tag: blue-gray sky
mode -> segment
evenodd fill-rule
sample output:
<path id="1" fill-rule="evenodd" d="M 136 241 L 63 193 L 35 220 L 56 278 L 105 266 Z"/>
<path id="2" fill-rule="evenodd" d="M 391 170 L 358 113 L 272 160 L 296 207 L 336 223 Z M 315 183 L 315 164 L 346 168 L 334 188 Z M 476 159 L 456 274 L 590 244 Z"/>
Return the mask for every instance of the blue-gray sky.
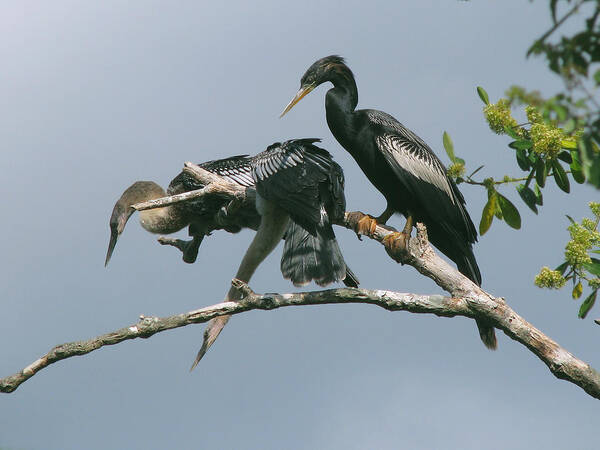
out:
<path id="1" fill-rule="evenodd" d="M 474 86 L 483 85 L 494 100 L 513 82 L 551 94 L 562 87 L 541 61 L 524 57 L 527 46 L 549 26 L 546 1 L 463 2 L 413 1 L 196 2 L 110 1 L 3 2 L 0 6 L 1 189 L 5 203 L 0 229 L 2 240 L 2 325 L 0 329 L 0 377 L 17 371 L 58 343 L 87 338 L 136 322 L 138 315 L 168 315 L 215 303 L 223 297 L 252 235 L 216 233 L 204 242 L 196 265 L 185 265 L 175 250 L 162 247 L 132 219 L 118 244 L 109 268 L 102 267 L 109 235 L 108 220 L 114 201 L 134 180 L 149 179 L 166 186 L 185 161 L 201 161 L 243 153 L 256 153 L 275 141 L 298 137 L 319 137 L 346 171 L 348 208 L 380 214 L 385 202 L 327 130 L 324 112 L 324 86 L 309 95 L 282 120 L 277 117 L 298 88 L 300 76 L 315 59 L 334 53 L 345 56 L 357 79 L 361 106 L 388 111 L 427 141 L 447 163 L 440 140 L 444 129 L 452 135 L 457 153 L 473 168 L 485 163 L 484 176 L 517 172 L 506 138 L 492 135 L 483 119 Z M 368 305 L 291 308 L 236 316 L 193 374 L 187 371 L 201 341 L 202 326 L 192 326 L 108 348 L 50 366 L 9 395 L 0 397 L 0 447 L 11 449 L 200 448 L 299 449 L 332 448 L 593 449 L 597 443 L 598 403 L 577 387 L 556 379 L 527 349 L 499 333 L 499 351 L 489 353 L 480 342 L 473 321 L 388 312 Z M 599 368 L 597 324 L 576 319 L 576 307 L 566 291 L 548 293 L 531 285 L 540 265 L 558 265 L 567 236 L 565 212 L 579 219 L 599 192 L 576 184 L 570 197 L 550 185 L 538 217 L 525 208 L 511 188 L 502 191 L 520 206 L 524 224 L 518 232 L 496 222 L 475 248 L 487 291 L 504 297 L 517 312 L 585 361 Z M 411 268 L 391 262 L 377 243 L 357 240 L 351 231 L 337 230 L 347 260 L 365 287 L 424 293 L 440 292 L 438 287 Z M 280 248 L 261 267 L 250 285 L 257 291 L 294 291 L 279 273 Z M 479 187 L 460 186 L 476 223 L 486 197 Z"/>

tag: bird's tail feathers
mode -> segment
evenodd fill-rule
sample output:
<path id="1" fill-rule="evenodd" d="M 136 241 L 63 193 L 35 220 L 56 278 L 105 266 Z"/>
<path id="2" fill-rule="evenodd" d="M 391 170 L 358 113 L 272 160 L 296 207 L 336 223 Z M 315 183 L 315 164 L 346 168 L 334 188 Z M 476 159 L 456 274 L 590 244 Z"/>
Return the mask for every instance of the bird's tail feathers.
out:
<path id="1" fill-rule="evenodd" d="M 295 222 L 291 220 L 286 231 L 284 248 L 281 263 L 281 270 L 284 278 L 289 279 L 297 286 L 301 286 L 313 281 L 319 285 L 324 286 L 337 281 L 342 281 L 351 286 L 359 285 L 356 277 L 346 265 L 332 228 L 330 224 L 326 224 L 323 229 L 318 228 L 314 235 L 309 232 Z"/>
<path id="2" fill-rule="evenodd" d="M 491 350 L 497 350 L 497 341 L 494 327 L 490 325 L 485 321 L 480 319 L 476 319 L 476 323 L 478 327 L 480 337 L 482 341 L 487 348 Z"/>
<path id="3" fill-rule="evenodd" d="M 471 249 L 468 247 L 465 253 L 457 262 L 457 267 L 460 272 L 479 286 L 481 285 L 481 274 L 473 253 Z M 480 319 L 476 319 L 477 326 L 479 331 L 480 338 L 486 347 L 491 350 L 495 350 L 497 347 L 497 341 L 494 327 L 490 325 L 487 321 Z"/>
<path id="4" fill-rule="evenodd" d="M 480 271 L 473 253 L 471 249 L 467 249 L 456 261 L 457 267 L 460 272 L 480 287 L 482 280 Z"/>

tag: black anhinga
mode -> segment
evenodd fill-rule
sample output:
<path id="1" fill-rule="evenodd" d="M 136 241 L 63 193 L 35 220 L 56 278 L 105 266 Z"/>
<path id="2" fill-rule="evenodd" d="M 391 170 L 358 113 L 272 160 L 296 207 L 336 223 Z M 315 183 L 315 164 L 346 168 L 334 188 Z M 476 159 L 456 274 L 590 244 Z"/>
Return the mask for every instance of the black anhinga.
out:
<path id="1" fill-rule="evenodd" d="M 281 267 L 284 277 L 289 278 L 297 285 L 303 285 L 313 280 L 321 286 L 336 281 L 342 281 L 348 286 L 357 287 L 358 281 L 346 265 L 336 240 L 332 224 L 342 219 L 345 212 L 344 181 L 342 168 L 333 161 L 329 152 L 314 145 L 320 139 L 297 139 L 271 145 L 264 151 L 250 159 L 251 173 L 257 191 L 256 207 L 261 215 L 260 226 L 239 267 L 236 278 L 247 282 L 258 266 L 271 252 L 283 236 L 285 241 Z M 210 321 L 205 331 L 203 344 L 191 368 L 196 366 L 229 320 L 229 316 L 220 316 Z M 227 296 L 227 300 L 239 300 L 239 292 L 232 287 Z"/>
<path id="2" fill-rule="evenodd" d="M 476 230 L 465 207 L 465 200 L 454 182 L 447 175 L 444 165 L 424 141 L 390 115 L 381 111 L 370 109 L 356 110 L 358 102 L 358 93 L 354 76 L 342 57 L 333 55 L 321 59 L 312 64 L 301 79 L 301 88 L 284 110 L 281 116 L 285 114 L 306 95 L 322 83 L 331 82 L 334 87 L 327 91 L 325 104 L 327 122 L 331 131 L 340 144 L 350 153 L 370 181 L 387 199 L 387 208 L 378 218 L 366 216 L 359 222 L 359 232 L 371 231 L 375 223 L 385 223 L 396 211 L 401 213 L 408 219 L 403 232 L 394 235 L 385 242 L 388 246 L 407 245 L 414 221 L 426 224 L 430 242 L 458 265 L 458 270 L 477 284 L 481 285 L 481 275 L 471 246 L 477 239 Z M 482 341 L 489 349 L 495 349 L 497 345 L 494 328 L 478 319 L 477 323 Z"/>

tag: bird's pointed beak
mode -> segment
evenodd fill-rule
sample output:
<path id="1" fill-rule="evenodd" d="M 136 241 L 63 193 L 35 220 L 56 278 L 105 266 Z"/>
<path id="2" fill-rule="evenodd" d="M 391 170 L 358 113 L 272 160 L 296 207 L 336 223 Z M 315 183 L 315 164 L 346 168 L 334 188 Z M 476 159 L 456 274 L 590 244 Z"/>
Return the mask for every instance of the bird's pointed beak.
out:
<path id="1" fill-rule="evenodd" d="M 109 244 L 105 261 L 105 268 L 110 260 L 118 239 L 122 233 L 129 218 L 135 210 L 131 207 L 126 207 L 124 210 L 123 201 L 123 196 L 115 205 L 109 224 L 110 225 L 111 233 Z"/>
<path id="2" fill-rule="evenodd" d="M 113 251 L 115 247 L 120 234 L 117 229 L 117 227 L 111 227 L 111 234 L 107 253 L 104 266 L 106 267 L 108 264 L 112 255 Z"/>
<path id="3" fill-rule="evenodd" d="M 295 96 L 294 97 L 285 108 L 282 113 L 281 112 L 280 118 L 284 116 L 288 111 L 292 109 L 294 105 L 298 103 L 301 99 L 313 90 L 315 86 L 311 85 L 305 85 L 307 86 L 302 86 Z"/>

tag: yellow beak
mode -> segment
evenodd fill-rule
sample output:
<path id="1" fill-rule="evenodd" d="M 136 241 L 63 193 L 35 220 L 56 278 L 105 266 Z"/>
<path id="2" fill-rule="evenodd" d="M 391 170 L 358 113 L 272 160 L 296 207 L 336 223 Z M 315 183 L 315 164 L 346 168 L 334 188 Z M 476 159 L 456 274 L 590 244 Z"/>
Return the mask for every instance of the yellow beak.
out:
<path id="1" fill-rule="evenodd" d="M 298 103 L 300 100 L 314 89 L 314 86 L 310 85 L 308 85 L 300 88 L 300 89 L 294 97 L 285 108 L 282 113 L 281 112 L 280 118 L 284 116 L 288 111 L 292 109 L 294 105 Z"/>

